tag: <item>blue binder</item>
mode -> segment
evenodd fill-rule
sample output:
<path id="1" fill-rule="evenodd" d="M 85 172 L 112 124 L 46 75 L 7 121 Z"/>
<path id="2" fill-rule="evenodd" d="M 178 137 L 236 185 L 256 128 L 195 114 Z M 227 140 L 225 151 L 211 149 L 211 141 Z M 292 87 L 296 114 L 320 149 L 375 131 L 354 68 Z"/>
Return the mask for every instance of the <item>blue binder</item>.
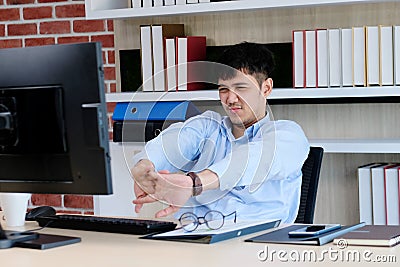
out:
<path id="1" fill-rule="evenodd" d="M 280 224 L 281 220 L 273 220 L 260 223 L 258 224 L 229 231 L 223 232 L 216 234 L 204 234 L 206 233 L 197 234 L 194 231 L 193 234 L 187 235 L 174 235 L 164 236 L 161 234 L 152 234 L 145 236 L 139 238 L 146 239 L 150 239 L 171 241 L 175 241 L 197 243 L 210 244 L 241 236 L 277 227 Z"/>
<path id="2" fill-rule="evenodd" d="M 167 120 L 178 121 L 183 121 L 195 115 L 200 114 L 200 111 L 196 108 L 192 102 L 188 101 L 170 101 L 166 102 L 121 102 L 116 105 L 113 115 L 112 119 L 115 121 L 163 121 Z"/>
<path id="3" fill-rule="evenodd" d="M 112 118 L 114 122 L 113 125 L 113 142 L 146 142 L 154 138 L 164 129 L 175 122 L 184 121 L 193 116 L 200 114 L 200 112 L 191 101 L 171 101 L 167 102 L 119 102 L 116 106 Z"/>

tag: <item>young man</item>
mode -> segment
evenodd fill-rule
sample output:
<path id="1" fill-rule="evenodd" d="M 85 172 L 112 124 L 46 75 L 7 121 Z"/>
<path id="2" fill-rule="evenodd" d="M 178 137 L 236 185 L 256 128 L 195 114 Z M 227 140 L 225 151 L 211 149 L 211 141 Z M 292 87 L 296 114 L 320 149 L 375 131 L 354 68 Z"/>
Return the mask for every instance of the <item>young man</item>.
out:
<path id="1" fill-rule="evenodd" d="M 189 210 L 198 216 L 203 216 L 207 211 L 216 210 L 226 215 L 236 211 L 238 219 L 280 219 L 284 222 L 291 223 L 296 219 L 299 204 L 302 172 L 301 168 L 309 152 L 309 143 L 300 126 L 290 121 L 272 121 L 272 115 L 266 112 L 266 100 L 273 87 L 273 81 L 270 75 L 274 64 L 272 54 L 264 45 L 252 43 L 240 43 L 225 50 L 217 65 L 218 84 L 220 100 L 227 116 L 211 111 L 207 111 L 182 123 L 176 123 L 165 130 L 156 138 L 147 143 L 144 150 L 133 158 L 136 164 L 131 171 L 135 184 L 135 211 L 139 212 L 143 204 L 158 201 L 166 203 L 168 207 L 156 213 L 156 217 L 162 217 L 174 213 L 176 217 Z"/>

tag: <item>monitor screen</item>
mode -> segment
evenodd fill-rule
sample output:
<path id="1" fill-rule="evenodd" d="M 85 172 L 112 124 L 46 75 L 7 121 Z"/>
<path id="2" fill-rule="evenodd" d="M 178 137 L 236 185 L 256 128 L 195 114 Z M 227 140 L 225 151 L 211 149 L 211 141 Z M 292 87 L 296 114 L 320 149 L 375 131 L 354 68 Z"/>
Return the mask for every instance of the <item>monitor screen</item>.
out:
<path id="1" fill-rule="evenodd" d="M 17 192 L 67 194 L 111 194 L 112 190 L 108 135 L 101 47 L 101 43 L 81 43 L 20 48 L 0 49 L 0 192 Z"/>

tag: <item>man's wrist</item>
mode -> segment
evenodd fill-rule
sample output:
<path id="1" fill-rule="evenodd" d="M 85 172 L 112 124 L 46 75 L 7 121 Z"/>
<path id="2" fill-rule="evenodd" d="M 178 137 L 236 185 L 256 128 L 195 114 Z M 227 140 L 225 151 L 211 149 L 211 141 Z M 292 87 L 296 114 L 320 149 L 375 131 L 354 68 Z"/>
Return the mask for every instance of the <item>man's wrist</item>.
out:
<path id="1" fill-rule="evenodd" d="M 187 173 L 187 175 L 192 179 L 193 183 L 192 196 L 197 196 L 201 194 L 203 190 L 203 186 L 200 177 L 196 174 L 198 173 L 192 172 Z"/>
<path id="2" fill-rule="evenodd" d="M 217 174 L 212 171 L 208 169 L 206 169 L 196 174 L 199 176 L 203 186 L 203 191 L 210 190 L 219 189 L 219 178 Z"/>
<path id="3" fill-rule="evenodd" d="M 140 159 L 136 164 L 139 164 L 140 163 L 145 165 L 150 166 L 154 169 L 155 167 L 153 162 L 146 158 L 142 158 L 144 159 Z"/>

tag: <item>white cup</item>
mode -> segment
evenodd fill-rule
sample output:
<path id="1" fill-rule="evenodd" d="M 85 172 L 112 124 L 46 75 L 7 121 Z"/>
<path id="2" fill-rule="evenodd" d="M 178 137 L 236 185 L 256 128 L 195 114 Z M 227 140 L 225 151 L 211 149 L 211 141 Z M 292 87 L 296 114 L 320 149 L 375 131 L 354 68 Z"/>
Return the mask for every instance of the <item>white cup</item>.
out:
<path id="1" fill-rule="evenodd" d="M 28 200 L 30 199 L 31 195 L 30 193 L 0 193 L 0 201 L 1 207 L 3 211 L 3 215 L 7 226 L 13 227 L 16 226 L 23 226 L 25 223 L 25 217 L 27 209 Z"/>

